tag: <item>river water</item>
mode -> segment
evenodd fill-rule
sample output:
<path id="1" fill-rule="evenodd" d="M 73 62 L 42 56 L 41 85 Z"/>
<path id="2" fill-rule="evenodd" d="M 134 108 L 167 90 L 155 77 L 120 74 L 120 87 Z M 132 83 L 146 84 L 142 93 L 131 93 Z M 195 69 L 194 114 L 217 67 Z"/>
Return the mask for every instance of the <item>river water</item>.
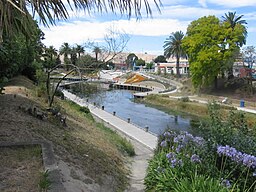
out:
<path id="1" fill-rule="evenodd" d="M 83 99 L 88 99 L 90 103 L 96 103 L 96 105 L 100 107 L 104 106 L 104 110 L 111 113 L 116 112 L 116 116 L 126 120 L 130 118 L 131 123 L 135 124 L 142 128 L 148 127 L 151 132 L 158 135 L 164 132 L 168 128 L 174 130 L 183 131 L 187 131 L 193 133 L 193 129 L 192 129 L 190 124 L 191 118 L 187 117 L 178 116 L 173 114 L 168 114 L 155 108 L 149 107 L 143 104 L 135 102 L 133 96 L 132 92 L 127 90 L 106 90 L 93 94 Z"/>

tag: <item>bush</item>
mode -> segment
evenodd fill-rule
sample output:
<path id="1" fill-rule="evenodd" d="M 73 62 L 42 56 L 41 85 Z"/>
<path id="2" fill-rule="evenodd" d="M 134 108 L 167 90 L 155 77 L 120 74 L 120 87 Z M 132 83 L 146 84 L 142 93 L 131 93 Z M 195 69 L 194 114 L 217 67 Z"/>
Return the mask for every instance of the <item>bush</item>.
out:
<path id="1" fill-rule="evenodd" d="M 80 106 L 79 109 L 79 111 L 84 113 L 89 114 L 90 112 L 89 108 L 88 108 L 84 106 Z"/>
<path id="2" fill-rule="evenodd" d="M 146 189 L 154 191 L 239 191 L 252 192 L 256 190 L 256 150 L 256 138 L 252 135 L 245 122 L 243 114 L 231 111 L 227 121 L 223 121 L 221 114 L 219 112 L 219 105 L 209 104 L 210 118 L 210 122 L 201 127 L 201 133 L 202 137 L 196 137 L 186 132 L 177 133 L 172 131 L 166 131 L 163 135 L 159 136 L 159 141 L 155 156 L 150 160 L 145 181 Z"/>

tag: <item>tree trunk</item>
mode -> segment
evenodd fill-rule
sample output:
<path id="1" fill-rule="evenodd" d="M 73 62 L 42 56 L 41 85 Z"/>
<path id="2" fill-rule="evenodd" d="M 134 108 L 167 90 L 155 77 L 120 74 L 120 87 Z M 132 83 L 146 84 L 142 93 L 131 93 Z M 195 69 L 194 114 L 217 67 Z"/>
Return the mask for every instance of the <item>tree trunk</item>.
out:
<path id="1" fill-rule="evenodd" d="M 177 58 L 176 63 L 176 73 L 178 78 L 180 78 L 180 74 L 179 67 L 180 59 L 179 55 L 176 55 L 176 60 Z"/>
<path id="2" fill-rule="evenodd" d="M 50 72 L 52 71 L 47 70 L 47 75 L 46 88 L 47 94 L 48 102 L 49 104 L 51 100 L 50 91 Z"/>
<path id="3" fill-rule="evenodd" d="M 96 51 L 95 55 L 96 59 L 95 57 L 97 63 L 98 59 L 98 53 Z"/>
<path id="4" fill-rule="evenodd" d="M 214 82 L 214 86 L 216 90 L 218 87 L 218 79 L 216 75 L 215 77 Z"/>
<path id="5" fill-rule="evenodd" d="M 54 91 L 50 100 L 49 106 L 51 109 L 54 99 L 55 95 L 58 89 L 60 84 L 68 75 L 72 73 L 75 69 L 72 69 L 72 70 L 68 72 L 65 76 L 62 77 L 62 79 L 60 79 L 56 86 Z"/>

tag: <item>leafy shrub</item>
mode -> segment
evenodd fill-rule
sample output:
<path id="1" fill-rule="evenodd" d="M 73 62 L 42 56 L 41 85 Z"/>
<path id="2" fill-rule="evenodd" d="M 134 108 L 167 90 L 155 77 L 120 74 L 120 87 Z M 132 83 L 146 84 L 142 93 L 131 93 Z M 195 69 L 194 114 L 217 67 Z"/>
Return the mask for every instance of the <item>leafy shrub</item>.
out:
<path id="1" fill-rule="evenodd" d="M 155 156 L 149 163 L 145 180 L 146 189 L 154 191 L 239 191 L 252 192 L 256 190 L 256 138 L 251 134 L 250 130 L 246 124 L 243 114 L 231 111 L 228 120 L 224 121 L 219 111 L 220 106 L 215 104 L 209 104 L 210 122 L 201 127 L 201 133 L 202 137 L 196 137 L 186 132 L 177 133 L 172 131 L 166 131 L 163 135 L 159 136 L 159 141 Z"/>
<path id="2" fill-rule="evenodd" d="M 87 114 L 91 112 L 90 111 L 88 107 L 80 106 L 79 109 L 79 111 Z"/>

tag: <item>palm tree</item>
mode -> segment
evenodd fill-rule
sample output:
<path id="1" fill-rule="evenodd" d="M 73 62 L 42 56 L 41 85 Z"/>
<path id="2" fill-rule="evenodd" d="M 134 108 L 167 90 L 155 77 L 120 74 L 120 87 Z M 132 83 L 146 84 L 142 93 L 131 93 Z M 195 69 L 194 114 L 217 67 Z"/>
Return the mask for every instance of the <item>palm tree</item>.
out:
<path id="1" fill-rule="evenodd" d="M 228 15 L 226 12 L 224 17 L 223 15 L 222 17 L 223 21 L 228 23 L 230 28 L 231 28 L 233 32 L 236 28 L 238 26 L 242 27 L 243 31 L 243 34 L 236 43 L 236 45 L 237 49 L 234 52 L 234 54 L 232 58 L 234 58 L 238 51 L 239 51 L 239 47 L 241 47 L 246 44 L 247 30 L 245 26 L 247 23 L 246 21 L 242 19 L 243 15 L 237 16 L 236 17 L 236 12 L 228 12 Z M 234 77 L 233 72 L 233 61 L 231 61 L 228 67 L 228 79 L 232 78 Z M 228 35 L 225 40 L 227 41 L 227 40 L 231 38 L 230 35 Z"/>
<path id="2" fill-rule="evenodd" d="M 148 0 L 122 0 L 118 1 L 100 0 L 72 0 L 68 1 L 58 0 L 32 0 L 0 0 L 0 44 L 2 40 L 3 31 L 5 30 L 7 34 L 16 31 L 14 30 L 22 31 L 23 28 L 27 32 L 27 26 L 31 20 L 32 16 L 31 16 L 30 12 L 34 15 L 38 15 L 41 22 L 45 25 L 54 24 L 56 20 L 65 20 L 69 18 L 68 8 L 79 10 L 83 10 L 86 12 L 90 12 L 96 10 L 100 12 L 110 12 L 108 11 L 116 12 L 119 10 L 121 14 L 126 14 L 130 17 L 133 11 L 137 18 L 141 16 L 141 5 L 144 1 L 144 6 L 147 14 L 153 14 Z M 155 1 L 156 6 L 159 11 L 160 0 Z M 33 11 L 29 11 L 30 9 Z"/>
<path id="3" fill-rule="evenodd" d="M 241 25 L 243 28 L 243 37 L 239 42 L 239 46 L 241 47 L 246 44 L 247 30 L 245 26 L 247 24 L 246 20 L 242 20 L 243 15 L 237 16 L 236 17 L 236 12 L 228 12 L 228 15 L 226 12 L 224 17 L 223 15 L 222 17 L 223 21 L 228 23 L 230 28 L 232 28 L 232 31 L 234 31 L 236 26 L 239 25 Z"/>
<path id="4" fill-rule="evenodd" d="M 56 58 L 58 54 L 57 55 L 57 51 L 53 46 L 49 46 L 47 49 L 47 46 L 44 50 L 45 53 L 44 56 L 46 60 L 46 64 L 45 62 L 47 68 L 49 68 L 53 67 L 56 63 Z"/>
<path id="5" fill-rule="evenodd" d="M 70 59 L 72 64 L 75 65 L 76 65 L 77 59 L 77 54 L 79 54 L 78 51 L 77 47 L 72 47 L 70 53 Z"/>
<path id="6" fill-rule="evenodd" d="M 176 57 L 176 65 L 177 77 L 180 77 L 179 66 L 179 64 L 180 58 L 186 56 L 184 49 L 182 47 L 182 40 L 184 37 L 184 35 L 182 31 L 175 31 L 177 32 L 173 33 L 165 40 L 164 45 L 164 56 L 167 57 L 165 58 Z"/>
<path id="7" fill-rule="evenodd" d="M 71 49 L 68 43 L 64 42 L 60 49 L 60 54 L 63 55 L 64 55 L 64 63 L 67 64 L 69 63 L 67 63 L 69 59 L 68 60 L 68 55 L 71 54 Z"/>
<path id="8" fill-rule="evenodd" d="M 3 36 L 9 36 L 13 34 L 18 34 L 16 33 L 21 32 L 27 37 L 33 33 L 33 19 L 29 12 L 26 8 L 25 6 L 25 2 L 21 0 L 20 1 L 12 0 L 3 0 L 1 1 L 0 2 L 0 43 L 4 42 L 3 41 Z"/>
<path id="9" fill-rule="evenodd" d="M 82 52 L 83 54 L 85 51 L 83 46 L 79 45 L 76 46 L 76 51 L 78 54 L 78 58 L 80 58 Z"/>
<path id="10" fill-rule="evenodd" d="M 50 61 L 53 61 L 53 58 L 57 56 L 57 51 L 53 46 L 49 46 L 49 48 L 45 48 L 45 53 L 48 54 L 46 55 L 50 57 Z"/>
<path id="11" fill-rule="evenodd" d="M 93 50 L 93 51 L 95 54 L 96 63 L 98 60 L 98 55 L 102 52 L 100 47 L 96 46 L 95 46 Z"/>
<path id="12" fill-rule="evenodd" d="M 69 68 L 69 65 L 71 62 L 69 58 L 69 55 L 71 55 L 71 48 L 68 43 L 65 42 L 65 44 L 64 42 L 60 49 L 60 55 L 64 55 L 64 64 L 66 65 L 66 69 L 68 72 Z"/>

